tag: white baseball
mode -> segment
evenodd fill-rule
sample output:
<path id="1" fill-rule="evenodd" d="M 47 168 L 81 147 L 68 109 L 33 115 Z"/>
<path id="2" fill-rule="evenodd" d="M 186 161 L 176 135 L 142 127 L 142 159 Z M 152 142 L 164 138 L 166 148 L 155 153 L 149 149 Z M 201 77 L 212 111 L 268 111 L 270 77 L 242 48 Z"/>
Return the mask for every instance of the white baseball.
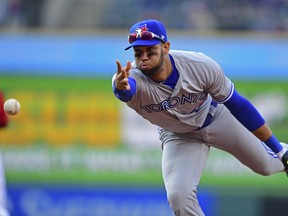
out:
<path id="1" fill-rule="evenodd" d="M 16 115 L 20 110 L 20 104 L 18 100 L 12 98 L 5 101 L 7 102 L 4 103 L 4 107 L 3 107 L 6 113 L 10 115 Z"/>

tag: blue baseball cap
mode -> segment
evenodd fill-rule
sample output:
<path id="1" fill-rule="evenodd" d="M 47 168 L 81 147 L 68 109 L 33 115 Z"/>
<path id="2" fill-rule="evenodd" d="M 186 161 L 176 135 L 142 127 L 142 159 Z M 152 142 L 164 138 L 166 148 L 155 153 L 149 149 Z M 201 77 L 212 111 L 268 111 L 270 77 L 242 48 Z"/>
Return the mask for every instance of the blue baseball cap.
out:
<path id="1" fill-rule="evenodd" d="M 128 37 L 128 41 L 132 44 L 125 49 L 126 50 L 127 50 L 135 46 L 153 46 L 161 43 L 162 42 L 167 42 L 168 40 L 166 30 L 164 26 L 160 21 L 152 19 L 148 19 L 139 22 L 133 25 L 130 29 L 130 33 Z M 148 34 L 151 38 L 148 39 L 145 37 L 146 35 L 142 37 L 143 32 L 144 33 Z M 133 41 L 131 40 L 130 42 L 130 40 L 131 35 L 133 37 Z"/>

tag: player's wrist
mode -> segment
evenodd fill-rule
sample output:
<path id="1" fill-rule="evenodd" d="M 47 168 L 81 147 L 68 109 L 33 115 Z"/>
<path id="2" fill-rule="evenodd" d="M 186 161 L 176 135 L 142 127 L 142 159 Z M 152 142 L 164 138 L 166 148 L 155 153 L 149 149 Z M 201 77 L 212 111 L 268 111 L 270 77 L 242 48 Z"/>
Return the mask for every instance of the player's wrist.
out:
<path id="1" fill-rule="evenodd" d="M 286 154 L 288 157 L 288 152 L 287 154 L 288 149 L 287 144 L 286 144 L 282 142 L 279 143 L 283 146 L 283 149 L 281 151 L 277 153 L 277 155 L 280 160 L 284 158 L 282 157 Z"/>
<path id="2" fill-rule="evenodd" d="M 280 160 L 282 160 L 283 156 L 287 151 L 288 150 L 283 147 L 283 148 L 279 153 L 278 151 L 277 155 Z"/>
<path id="3" fill-rule="evenodd" d="M 265 143 L 272 151 L 278 155 L 279 152 L 280 153 L 283 149 L 284 148 L 283 145 L 281 145 L 277 138 L 276 139 L 275 135 L 272 135 L 269 139 L 265 141 Z"/>
<path id="4" fill-rule="evenodd" d="M 112 88 L 114 93 L 117 98 L 124 102 L 126 102 L 130 101 L 135 94 L 136 92 L 136 80 L 134 78 L 130 77 L 128 79 L 129 89 L 117 89 L 115 83 L 113 82 Z"/>

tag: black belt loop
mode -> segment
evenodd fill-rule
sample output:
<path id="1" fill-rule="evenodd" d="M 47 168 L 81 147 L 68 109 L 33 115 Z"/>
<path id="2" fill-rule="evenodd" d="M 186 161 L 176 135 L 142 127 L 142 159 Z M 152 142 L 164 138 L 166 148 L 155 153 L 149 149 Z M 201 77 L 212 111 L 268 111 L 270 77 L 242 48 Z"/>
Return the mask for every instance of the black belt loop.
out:
<path id="1" fill-rule="evenodd" d="M 207 126 L 212 122 L 214 114 L 216 110 L 217 106 L 217 102 L 213 100 L 212 100 L 210 104 L 209 111 L 204 122 L 202 126 L 197 129 L 198 130 L 199 130 Z M 212 106 L 214 107 L 211 107 Z"/>

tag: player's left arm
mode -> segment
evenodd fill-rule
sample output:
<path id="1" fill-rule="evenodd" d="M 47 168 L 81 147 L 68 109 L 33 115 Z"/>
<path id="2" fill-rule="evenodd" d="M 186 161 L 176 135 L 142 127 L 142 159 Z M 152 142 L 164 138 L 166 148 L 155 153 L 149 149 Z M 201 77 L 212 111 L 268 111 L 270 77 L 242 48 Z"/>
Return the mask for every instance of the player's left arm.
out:
<path id="1" fill-rule="evenodd" d="M 0 128 L 2 127 L 6 127 L 8 123 L 9 120 L 8 119 L 7 115 L 4 110 L 3 108 L 4 102 L 4 95 L 0 90 Z"/>
<path id="2" fill-rule="evenodd" d="M 224 104 L 236 118 L 239 122 L 243 125 L 257 137 L 262 141 L 276 153 L 281 160 L 283 155 L 286 151 L 274 135 L 262 116 L 255 107 L 249 100 L 242 96 L 234 89 L 231 96 L 228 100 L 224 102 Z"/>
<path id="3" fill-rule="evenodd" d="M 283 159 L 283 155 L 285 154 L 288 162 L 288 154 L 286 149 L 284 148 L 273 134 L 268 125 L 266 124 L 264 119 L 258 111 L 251 102 L 244 97 L 239 94 L 235 89 L 235 87 L 229 78 L 226 77 L 223 71 L 218 63 L 208 58 L 206 66 L 206 79 L 205 81 L 207 90 L 214 99 L 219 102 L 224 104 L 241 124 L 254 134 L 258 138 L 262 141 L 273 151 L 278 155 L 279 159 Z M 287 174 L 288 172 L 288 163 L 287 165 Z"/>

